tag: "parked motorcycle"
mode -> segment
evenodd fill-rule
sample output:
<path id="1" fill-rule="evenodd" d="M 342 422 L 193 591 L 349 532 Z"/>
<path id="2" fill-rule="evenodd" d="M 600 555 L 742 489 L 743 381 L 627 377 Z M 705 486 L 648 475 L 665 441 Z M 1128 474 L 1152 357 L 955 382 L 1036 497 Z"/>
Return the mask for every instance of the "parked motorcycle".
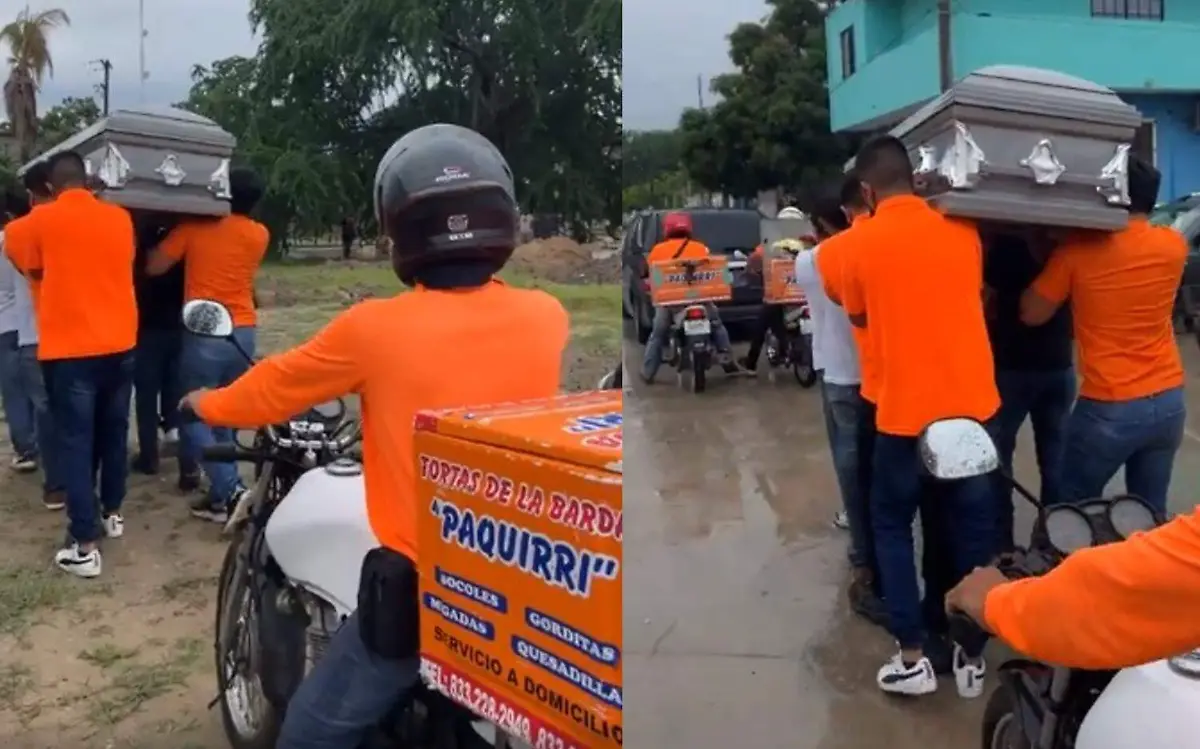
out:
<path id="1" fill-rule="evenodd" d="M 352 454 L 361 437 L 358 423 L 348 418 L 344 402 L 340 399 L 314 408 L 285 423 L 258 428 L 249 444 L 217 445 L 204 451 L 204 460 L 250 462 L 254 467 L 255 484 L 235 503 L 223 532 L 231 539 L 219 575 L 216 621 L 216 664 L 219 704 L 225 733 L 233 749 L 272 749 L 275 745 L 288 701 L 314 664 L 323 656 L 332 636 L 356 607 L 362 561 L 367 552 L 379 545 L 368 520 L 361 462 Z M 379 725 L 369 746 L 380 749 L 486 749 L 508 738 L 439 693 L 421 685 Z M 196 299 L 184 306 L 184 325 L 191 333 L 232 340 L 232 316 L 220 303 Z"/>
<path id="2" fill-rule="evenodd" d="M 1180 738 L 1194 735 L 1194 716 L 1200 713 L 1200 656 L 1199 652 L 1120 671 L 1091 671 L 1058 667 L 1022 658 L 1009 659 L 999 668 L 999 683 L 984 711 L 980 746 L 984 749 L 1169 749 L 1183 745 Z M 1007 476 L 1015 490 L 1038 509 L 1031 544 L 999 559 L 998 568 L 1011 579 L 1046 574 L 1075 550 L 1123 540 L 1133 534 L 1156 527 L 1166 520 L 1139 497 L 1127 495 L 1045 507 L 1013 477 Z M 921 437 L 920 449 L 925 469 L 936 478 L 954 480 L 1000 470 L 995 447 L 982 424 L 966 419 L 954 419 L 932 424 Z M 951 636 L 960 643 L 987 636 L 969 617 L 958 614 L 951 616 Z"/>

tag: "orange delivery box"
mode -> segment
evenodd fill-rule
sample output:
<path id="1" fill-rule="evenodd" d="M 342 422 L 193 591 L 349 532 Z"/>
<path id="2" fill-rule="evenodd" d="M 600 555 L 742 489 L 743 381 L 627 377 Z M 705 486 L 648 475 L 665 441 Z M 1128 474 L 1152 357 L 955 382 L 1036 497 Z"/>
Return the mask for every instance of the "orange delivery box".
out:
<path id="1" fill-rule="evenodd" d="M 732 298 L 732 273 L 726 257 L 717 254 L 702 258 L 677 259 L 655 262 L 650 265 L 649 274 L 651 298 L 654 306 L 675 306 L 695 303 L 727 301 Z"/>
<path id="2" fill-rule="evenodd" d="M 622 398 L 619 391 L 595 391 L 521 403 L 423 413 L 416 419 L 415 458 L 417 462 L 422 675 L 427 683 L 534 749 L 598 749 L 623 746 L 622 626 Z"/>
<path id="3" fill-rule="evenodd" d="M 804 292 L 796 282 L 795 257 L 791 256 L 768 255 L 764 258 L 763 273 L 764 280 L 763 293 L 763 300 L 765 304 L 783 305 L 788 304 L 803 304 L 806 300 Z"/>

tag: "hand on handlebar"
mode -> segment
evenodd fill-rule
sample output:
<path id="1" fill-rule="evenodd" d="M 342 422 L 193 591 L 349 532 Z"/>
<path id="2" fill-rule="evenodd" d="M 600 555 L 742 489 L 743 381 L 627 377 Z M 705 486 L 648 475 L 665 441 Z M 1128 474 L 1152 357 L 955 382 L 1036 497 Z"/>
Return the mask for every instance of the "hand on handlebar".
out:
<path id="1" fill-rule="evenodd" d="M 984 608 L 987 595 L 992 589 L 1010 580 L 996 567 L 991 566 L 977 568 L 960 581 L 946 596 L 945 605 L 948 614 L 960 613 L 969 617 L 981 627 L 985 627 Z"/>
<path id="2" fill-rule="evenodd" d="M 196 414 L 196 405 L 199 399 L 203 397 L 210 389 L 206 388 L 202 388 L 188 393 L 180 400 L 178 407 L 180 411 Z"/>

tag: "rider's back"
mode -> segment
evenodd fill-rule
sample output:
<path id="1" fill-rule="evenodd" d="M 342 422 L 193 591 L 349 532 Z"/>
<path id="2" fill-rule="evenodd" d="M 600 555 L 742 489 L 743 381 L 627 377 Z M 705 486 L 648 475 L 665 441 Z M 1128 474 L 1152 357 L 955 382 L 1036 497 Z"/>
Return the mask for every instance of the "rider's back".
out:
<path id="1" fill-rule="evenodd" d="M 382 544 L 416 559 L 416 519 L 414 461 L 412 450 L 414 416 L 422 410 L 550 397 L 559 390 L 562 359 L 569 334 L 567 314 L 557 299 L 541 291 L 516 289 L 496 281 L 474 289 L 443 291 L 420 289 L 391 298 L 367 301 L 346 312 L 345 335 L 355 337 L 353 348 L 360 353 L 364 468 L 371 525 Z"/>

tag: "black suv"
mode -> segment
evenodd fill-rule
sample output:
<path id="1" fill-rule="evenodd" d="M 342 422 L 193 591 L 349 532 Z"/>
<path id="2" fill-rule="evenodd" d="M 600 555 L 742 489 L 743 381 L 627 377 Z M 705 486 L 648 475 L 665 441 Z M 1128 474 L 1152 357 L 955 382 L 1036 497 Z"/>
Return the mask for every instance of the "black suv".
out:
<path id="1" fill-rule="evenodd" d="M 1171 225 L 1183 234 L 1189 245 L 1189 252 L 1173 315 L 1176 325 L 1181 325 L 1187 329 L 1195 331 L 1200 320 L 1200 205 L 1171 215 L 1165 213 L 1152 215 L 1150 221 L 1163 225 Z"/>
<path id="2" fill-rule="evenodd" d="M 649 292 L 647 254 L 654 245 L 663 240 L 662 219 L 667 213 L 682 212 L 689 214 L 692 220 L 694 237 L 708 247 L 713 253 L 727 256 L 733 276 L 733 299 L 717 304 L 723 322 L 729 325 L 750 322 L 758 318 L 762 306 L 763 293 L 761 276 L 746 272 L 746 261 L 761 240 L 761 215 L 756 209 L 688 208 L 677 211 L 657 210 L 638 213 L 626 226 L 622 249 L 623 314 L 632 319 L 638 343 L 645 343 L 649 336 L 653 318 L 653 308 Z"/>

